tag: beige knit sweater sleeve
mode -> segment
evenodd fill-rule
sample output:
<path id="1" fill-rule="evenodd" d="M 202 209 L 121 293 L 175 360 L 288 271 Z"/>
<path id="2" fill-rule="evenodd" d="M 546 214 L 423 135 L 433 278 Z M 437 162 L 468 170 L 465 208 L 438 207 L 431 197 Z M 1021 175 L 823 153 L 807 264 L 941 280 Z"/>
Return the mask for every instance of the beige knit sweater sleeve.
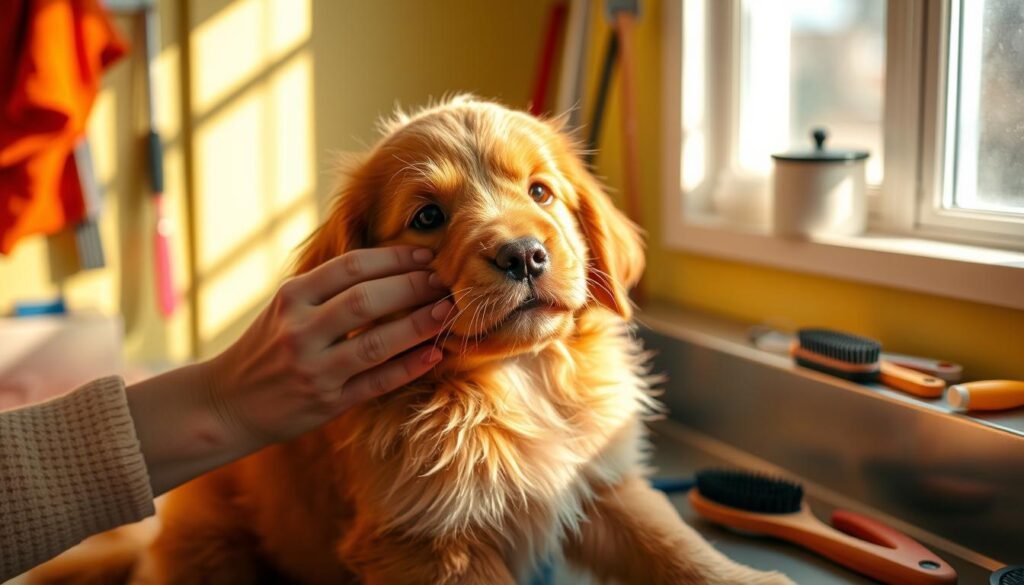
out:
<path id="1" fill-rule="evenodd" d="M 107 377 L 92 382 L 60 398 L 21 409 L 0 413 L 0 582 L 17 575 L 71 547 L 90 535 L 149 516 L 154 512 L 152 492 L 147 471 L 127 404 L 124 383 L 120 377 Z"/>

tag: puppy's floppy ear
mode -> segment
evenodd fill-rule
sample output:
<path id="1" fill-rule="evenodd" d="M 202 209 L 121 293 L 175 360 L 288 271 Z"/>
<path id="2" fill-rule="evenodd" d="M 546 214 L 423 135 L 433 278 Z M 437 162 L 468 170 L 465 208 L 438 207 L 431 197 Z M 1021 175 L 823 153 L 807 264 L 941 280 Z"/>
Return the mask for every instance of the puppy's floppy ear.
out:
<path id="1" fill-rule="evenodd" d="M 571 178 L 579 198 L 577 216 L 588 245 L 590 257 L 588 272 L 590 292 L 594 298 L 626 319 L 632 317 L 632 306 L 627 291 L 638 283 L 645 265 L 645 260 L 640 229 L 619 210 L 588 171 L 579 165 Z"/>
<path id="2" fill-rule="evenodd" d="M 301 246 L 294 270 L 294 274 L 301 274 L 311 270 L 333 258 L 351 250 L 369 246 L 369 216 L 372 211 L 373 188 L 362 168 L 348 176 L 337 191 L 328 216 L 327 220 L 312 233 Z"/>

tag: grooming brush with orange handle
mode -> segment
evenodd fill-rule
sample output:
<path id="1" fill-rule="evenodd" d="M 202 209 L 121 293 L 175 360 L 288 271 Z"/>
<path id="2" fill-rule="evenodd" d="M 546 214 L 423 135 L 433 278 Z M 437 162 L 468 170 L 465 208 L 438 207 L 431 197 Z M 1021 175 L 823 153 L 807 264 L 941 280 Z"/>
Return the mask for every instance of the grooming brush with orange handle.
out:
<path id="1" fill-rule="evenodd" d="M 870 339 L 826 329 L 800 329 L 791 347 L 791 354 L 799 365 L 858 382 L 879 382 L 893 388 L 921 397 L 936 398 L 941 396 L 945 388 L 945 382 L 937 377 L 921 373 L 880 358 L 881 346 L 878 342 Z"/>
<path id="2" fill-rule="evenodd" d="M 880 355 L 880 360 L 888 362 L 938 378 L 950 384 L 960 382 L 963 370 L 961 365 L 946 360 L 887 352 L 883 351 Z M 784 355 L 789 355 L 790 347 L 796 338 L 791 334 L 776 330 L 767 326 L 758 325 L 751 328 L 748 332 L 748 336 L 751 342 L 760 349 Z"/>
<path id="3" fill-rule="evenodd" d="M 963 411 L 996 411 L 1024 407 L 1024 381 L 1000 380 L 984 380 L 950 386 L 946 394 L 946 400 L 954 410 Z"/>
<path id="4" fill-rule="evenodd" d="M 710 521 L 733 529 L 775 537 L 802 546 L 839 564 L 884 583 L 904 585 L 936 585 L 957 583 L 957 573 L 950 565 L 910 537 L 871 518 L 849 511 L 837 510 L 833 513 L 830 526 L 817 519 L 803 500 L 802 485 L 788 481 L 737 471 L 709 470 L 697 473 L 697 488 L 690 491 L 689 500 L 695 511 Z"/>

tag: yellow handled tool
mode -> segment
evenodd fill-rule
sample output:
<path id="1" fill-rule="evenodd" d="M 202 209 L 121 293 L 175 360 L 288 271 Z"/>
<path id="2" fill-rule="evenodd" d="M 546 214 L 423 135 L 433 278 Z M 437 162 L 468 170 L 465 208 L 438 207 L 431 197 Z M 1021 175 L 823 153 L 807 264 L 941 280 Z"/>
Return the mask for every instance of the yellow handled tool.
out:
<path id="1" fill-rule="evenodd" d="M 1024 406 L 1024 381 L 1000 380 L 987 380 L 951 385 L 946 392 L 946 401 L 954 410 L 963 411 L 990 411 L 1005 410 Z"/>

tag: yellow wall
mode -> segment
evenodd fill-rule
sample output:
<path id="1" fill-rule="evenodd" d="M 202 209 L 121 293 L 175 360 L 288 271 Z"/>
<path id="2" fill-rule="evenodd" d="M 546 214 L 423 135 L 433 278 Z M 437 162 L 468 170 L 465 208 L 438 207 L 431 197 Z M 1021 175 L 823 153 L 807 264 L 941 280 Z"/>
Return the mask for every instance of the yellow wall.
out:
<path id="1" fill-rule="evenodd" d="M 969 378 L 1024 378 L 1024 312 L 945 298 L 940 295 L 927 295 L 716 259 L 667 249 L 661 242 L 660 128 L 661 92 L 661 6 L 666 0 L 646 0 L 637 33 L 640 157 L 643 172 L 644 226 L 649 232 L 648 268 L 645 283 L 650 297 L 751 322 L 762 322 L 791 327 L 815 325 L 837 328 L 877 338 L 887 350 L 933 356 L 962 363 Z M 598 169 L 613 189 L 622 185 L 620 138 L 617 95 L 613 94 L 609 107 L 614 119 L 609 119 L 597 161 Z M 590 79 L 596 78 L 607 29 L 602 17 L 597 17 L 592 41 Z"/>

